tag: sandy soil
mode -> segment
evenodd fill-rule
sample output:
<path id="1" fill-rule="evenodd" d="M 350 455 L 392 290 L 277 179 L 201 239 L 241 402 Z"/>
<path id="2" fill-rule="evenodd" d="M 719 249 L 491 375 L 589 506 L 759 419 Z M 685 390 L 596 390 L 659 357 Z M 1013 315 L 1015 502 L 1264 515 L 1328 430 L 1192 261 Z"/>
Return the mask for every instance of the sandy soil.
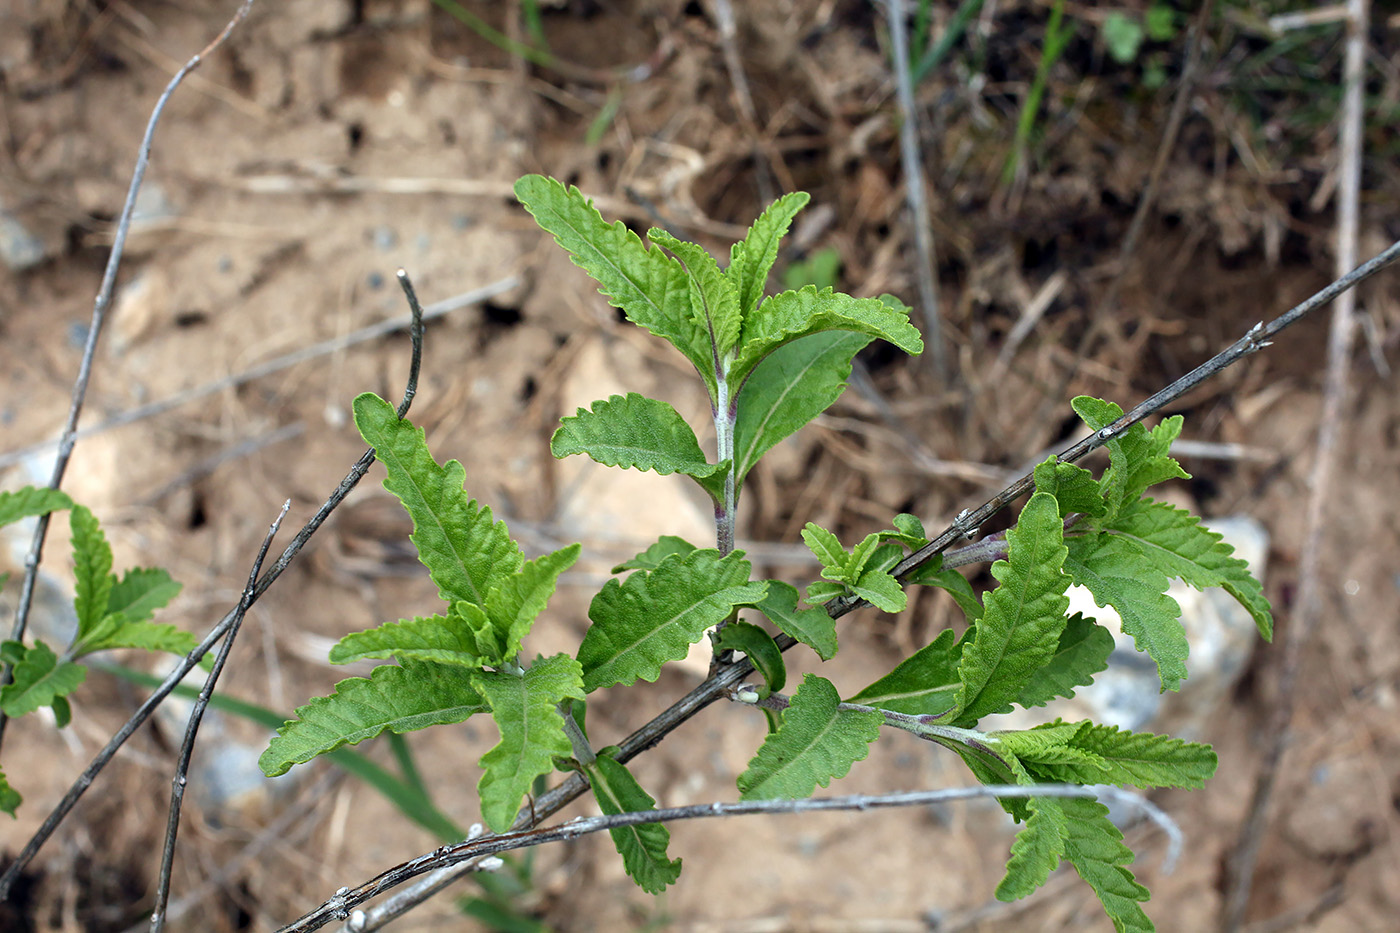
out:
<path id="1" fill-rule="evenodd" d="M 508 196 L 514 178 L 535 170 L 572 181 L 639 228 L 656 222 L 725 250 L 771 193 L 801 188 L 814 194 L 800 249 L 838 249 L 846 291 L 916 296 L 884 28 L 868 3 L 790 0 L 741 7 L 734 46 L 754 102 L 746 115 L 709 3 L 651 0 L 541 4 L 550 45 L 568 65 L 528 67 L 422 0 L 288 0 L 265 4 L 176 96 L 163 121 L 83 421 L 92 425 L 405 312 L 392 273 L 404 266 L 429 304 L 500 282 L 502 293 L 431 324 L 414 419 L 533 551 L 583 539 L 589 560 L 568 577 L 531 650 L 570 650 L 582 632 L 587 600 L 612 563 L 666 532 L 704 538 L 707 517 L 677 482 L 552 461 L 547 441 L 558 416 L 617 390 L 660 394 L 691 415 L 703 409 L 678 356 L 626 327 Z M 1120 265 L 1120 246 L 1164 131 L 1173 89 L 1149 93 L 1095 49 L 1092 8 L 1059 69 L 1031 162 L 1007 188 L 998 181 L 1045 19 L 1038 4 L 1005 4 L 979 26 L 980 74 L 959 61 L 920 87 L 944 318 L 957 382 L 937 390 L 925 365 L 868 350 L 869 383 L 755 473 L 744 533 L 769 573 L 810 580 L 796 530 L 810 518 L 855 539 L 907 510 L 935 525 L 997 491 L 1004 477 L 1072 430 L 1067 398 L 1085 392 L 1131 404 L 1329 280 L 1334 152 L 1330 130 L 1292 136 L 1281 111 L 1252 126 L 1230 104 L 1229 48 L 1216 49 L 1137 246 Z M 15 453 L 3 488 L 46 479 L 61 426 L 91 306 L 144 121 L 173 68 L 219 29 L 233 3 L 79 4 L 53 0 L 0 11 L 0 203 L 44 248 L 43 262 L 0 276 L 0 454 Z M 1393 379 L 1362 354 L 1357 359 L 1324 559 L 1326 616 L 1306 656 L 1293 745 L 1280 775 L 1248 917 L 1260 930 L 1383 931 L 1398 917 L 1400 537 L 1394 491 L 1400 457 L 1400 409 Z M 1088 888 L 1065 876 L 1016 906 L 991 900 L 1011 831 L 990 806 L 677 825 L 670 851 L 686 860 L 681 881 L 660 899 L 632 887 L 605 838 L 538 852 L 522 907 L 555 930 L 1107 930 Z M 101 516 L 120 566 L 164 565 L 186 588 L 164 617 L 200 634 L 235 602 L 257 544 L 285 498 L 291 526 L 307 519 L 362 450 L 348 404 L 362 390 L 396 398 L 408 367 L 408 341 L 401 331 L 231 385 L 80 442 L 64 487 Z M 268 929 L 435 843 L 366 787 L 311 767 L 277 789 L 193 795 L 173 892 L 190 900 L 175 929 Z M 407 524 L 373 473 L 250 616 L 223 688 L 285 712 L 345 676 L 323 659 L 340 634 L 427 609 L 436 597 L 406 548 Z M 1319 315 L 1177 405 L 1191 440 L 1244 444 L 1249 457 L 1184 459 L 1196 478 L 1179 491 L 1205 515 L 1253 514 L 1271 531 L 1268 583 L 1284 639 L 1290 631 L 1321 388 L 1326 319 Z M 38 860 L 16 929 L 116 931 L 140 922 L 151 889 L 179 720 L 165 720 L 135 737 Z M 1141 827 L 1129 832 L 1160 930 L 1213 929 L 1226 871 L 1266 745 L 1281 648 L 1260 645 L 1244 677 L 1208 716 L 1221 770 L 1204 792 L 1153 795 L 1185 829 L 1187 852 L 1174 875 L 1160 873 L 1162 836 Z M 35 716 L 10 726 L 2 760 L 26 803 L 0 833 L 0 853 L 13 854 L 136 701 L 138 689 L 96 672 L 74 701 L 75 723 L 61 734 Z M 714 706 L 637 763 L 639 780 L 667 805 L 727 799 L 764 726 L 746 711 Z M 948 623 L 950 606 L 924 595 L 895 620 L 867 611 L 842 623 L 843 653 L 821 673 L 854 689 Z M 438 805 L 465 824 L 474 820 L 476 759 L 495 739 L 489 725 L 470 723 L 412 737 Z M 883 740 L 834 792 L 930 788 L 967 780 L 955 762 L 900 734 Z M 625 699 L 606 697 L 589 708 L 596 745 L 618 740 L 697 680 L 681 670 Z M 267 734 L 231 716 L 207 730 L 203 773 L 232 770 Z M 1395 236 L 1395 167 L 1378 164 L 1363 214 L 1365 256 Z M 1361 294 L 1378 350 L 1395 358 L 1400 281 L 1393 274 Z M 393 929 L 477 929 L 441 896 Z M 524 40 L 517 5 L 471 2 L 465 7 Z M 60 521 L 44 555 L 60 601 L 69 558 Z M 1044 317 L 1014 346 L 1007 335 L 1039 303 Z M 1395 53 L 1394 29 L 1376 36 L 1380 56 Z"/>

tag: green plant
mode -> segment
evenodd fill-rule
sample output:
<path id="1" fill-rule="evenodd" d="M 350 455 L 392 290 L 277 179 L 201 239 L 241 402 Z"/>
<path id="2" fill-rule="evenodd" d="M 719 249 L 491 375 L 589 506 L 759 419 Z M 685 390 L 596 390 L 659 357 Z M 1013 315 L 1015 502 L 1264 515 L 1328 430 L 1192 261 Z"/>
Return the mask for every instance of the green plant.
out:
<path id="1" fill-rule="evenodd" d="M 76 590 L 74 604 L 77 627 L 67 646 L 59 653 L 38 637 L 29 645 L 14 639 L 0 642 L 0 661 L 8 674 L 0 691 L 0 713 L 11 719 L 49 706 L 60 728 L 71 721 L 71 706 L 66 698 L 84 682 L 88 669 L 79 659 L 97 652 L 118 648 L 137 648 L 186 655 L 196 647 L 194 636 L 169 624 L 150 622 L 152 614 L 176 596 L 182 588 L 163 568 L 128 569 L 120 579 L 112 572 L 113 554 L 93 512 L 57 490 L 28 487 L 12 492 L 0 492 L 0 526 L 69 508 Z M 0 810 L 14 816 L 23 799 L 0 772 Z"/>
<path id="2" fill-rule="evenodd" d="M 732 251 L 725 270 L 701 247 L 652 229 L 649 248 L 619 222 L 609 225 L 577 190 L 536 175 L 516 184 L 517 197 L 630 320 L 668 341 L 693 364 L 711 400 L 716 456 L 707 458 L 694 431 L 669 404 L 639 395 L 614 396 L 565 418 L 550 443 L 556 457 L 582 453 L 605 465 L 688 475 L 714 502 L 717 547 L 707 548 L 667 535 L 621 566 L 590 603 L 590 627 L 575 654 L 528 659 L 523 643 L 563 573 L 580 555 L 577 543 L 528 561 L 504 524 L 464 492 L 465 471 L 455 459 L 439 465 L 420 430 L 372 393 L 355 399 L 356 424 L 387 469 L 385 483 L 414 519 L 413 543 L 445 603 L 442 612 L 347 635 L 331 651 L 331 661 L 396 658 L 301 708 L 272 741 L 260 760 L 269 775 L 364 739 L 491 714 L 501 739 L 481 760 L 480 799 L 484 821 L 497 833 L 534 822 L 520 806 L 539 778 L 557 769 L 584 774 L 632 879 L 653 894 L 677 880 L 682 863 L 669 855 L 666 826 L 620 819 L 656 807 L 613 746 L 594 750 L 587 736 L 584 699 L 598 690 L 656 680 L 664 666 L 712 631 L 716 664 L 737 671 L 742 652 L 762 682 L 733 690 L 730 698 L 768 711 L 771 731 L 737 782 L 743 800 L 805 798 L 865 758 L 882 725 L 904 730 L 952 750 L 986 785 L 1024 785 L 1029 796 L 999 798 L 1011 816 L 1022 823 L 997 895 L 1008 900 L 1030 894 L 1064 858 L 1089 882 L 1119 930 L 1152 929 L 1140 905 L 1149 895 L 1129 871 L 1132 854 L 1099 802 L 1034 793 L 1043 784 L 1199 787 L 1217 763 L 1209 746 L 1084 722 L 1053 721 L 1028 730 L 978 731 L 982 717 L 1071 695 L 1106 665 L 1113 639 L 1096 621 L 1067 613 L 1069 584 L 1080 583 L 1122 616 L 1124 628 L 1156 662 L 1163 690 L 1180 687 L 1188 650 L 1176 603 L 1164 594 L 1170 577 L 1227 589 L 1248 608 L 1266 639 L 1272 625 L 1269 606 L 1244 564 L 1193 516 L 1145 496 L 1151 485 L 1187 475 L 1168 453 L 1182 419 L 1114 431 L 1121 408 L 1083 396 L 1073 406 L 1109 449 L 1110 465 L 1100 477 L 1052 457 L 1035 469 L 1035 491 L 1010 530 L 896 576 L 897 564 L 929 544 L 919 520 L 905 514 L 848 549 L 829 531 L 808 523 L 802 535 L 823 568 L 802 594 L 786 581 L 751 579 L 751 565 L 734 546 L 734 519 L 746 476 L 762 454 L 827 408 L 843 391 L 854 354 L 877 336 L 915 354 L 922 346 L 903 305 L 893 298 L 860 299 L 811 286 L 762 298 L 778 245 L 808 196 L 790 193 L 769 207 Z M 790 697 L 784 650 L 799 641 L 827 660 L 839 649 L 833 616 L 862 600 L 888 612 L 903 609 L 911 583 L 945 588 L 968 617 L 961 637 L 949 629 L 867 687 L 847 691 L 809 671 Z M 997 587 L 980 598 L 953 565 L 990 559 Z"/>
<path id="3" fill-rule="evenodd" d="M 1009 186 L 1016 176 L 1017 170 L 1024 163 L 1049 77 L 1050 71 L 1063 54 L 1077 28 L 1077 23 L 1064 21 L 1064 0 L 1056 0 L 1047 23 L 1039 64 L 1019 114 L 1011 151 L 1004 164 L 1001 180 L 1002 186 Z"/>
<path id="4" fill-rule="evenodd" d="M 1168 5 L 1154 3 L 1141 17 L 1134 13 L 1117 10 L 1111 11 L 1101 23 L 1100 32 L 1111 57 L 1121 65 L 1131 65 L 1141 60 L 1143 86 L 1149 89 L 1160 88 L 1166 81 L 1166 55 L 1161 52 L 1140 56 L 1143 43 L 1148 40 L 1155 42 L 1169 42 L 1178 35 L 1178 14 Z"/>

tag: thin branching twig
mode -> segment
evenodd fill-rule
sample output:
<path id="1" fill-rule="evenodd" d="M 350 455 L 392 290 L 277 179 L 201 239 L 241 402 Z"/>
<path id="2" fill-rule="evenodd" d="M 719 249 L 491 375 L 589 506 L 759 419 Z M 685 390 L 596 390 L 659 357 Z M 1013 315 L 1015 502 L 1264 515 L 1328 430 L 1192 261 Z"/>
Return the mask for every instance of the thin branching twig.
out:
<path id="1" fill-rule="evenodd" d="M 4 900 L 14 882 L 103 769 L 130 736 L 135 732 L 203 657 L 232 627 L 243 604 L 241 599 L 239 606 L 229 612 L 190 653 L 181 660 L 166 678 L 138 708 L 96 756 L 31 838 L 21 852 L 0 876 L 0 900 Z M 305 524 L 272 567 L 258 579 L 248 606 L 257 601 L 282 574 L 309 540 L 364 476 L 375 459 L 375 450 L 369 449 L 360 457 L 311 519 Z M 422 352 L 422 325 L 418 323 L 411 327 L 412 353 L 410 372 L 403 399 L 397 409 L 400 419 L 405 415 L 416 392 Z M 411 304 L 415 315 L 421 315 L 421 309 L 414 299 Z M 406 274 L 399 273 L 401 283 L 406 283 Z"/>
<path id="2" fill-rule="evenodd" d="M 115 415 L 97 424 L 78 430 L 74 439 L 82 439 L 161 414 L 204 397 L 256 380 L 288 368 L 413 326 L 414 318 L 411 313 L 371 324 L 343 335 L 271 359 L 238 373 L 194 387 L 167 398 L 154 401 Z M 421 310 L 424 323 L 465 307 L 477 304 L 518 286 L 522 281 L 513 274 L 486 285 L 429 305 Z M 54 445 L 54 441 L 42 441 L 0 455 L 0 470 Z"/>
<path id="3" fill-rule="evenodd" d="M 348 920 L 347 929 L 361 933 L 379 928 L 366 913 L 351 909 L 384 891 L 439 867 L 466 862 L 478 870 L 480 861 L 500 853 L 629 826 L 731 816 L 788 814 L 841 811 L 863 811 L 988 798 L 1102 798 L 1131 805 L 1151 819 L 1168 837 L 1167 861 L 1174 861 L 1181 849 L 1181 831 L 1167 814 L 1141 795 L 1113 787 L 1095 788 L 1076 785 L 983 785 L 935 790 L 788 800 L 778 799 L 725 803 L 721 802 L 579 818 L 551 827 L 482 836 L 442 848 L 393 868 L 355 888 L 343 888 L 314 911 L 281 928 L 277 933 L 308 933 L 336 920 Z"/>
<path id="4" fill-rule="evenodd" d="M 1303 656 L 1322 613 L 1322 555 L 1334 474 L 1337 466 L 1348 390 L 1354 321 L 1355 293 L 1342 294 L 1334 307 L 1330 323 L 1324 396 L 1311 475 L 1300 561 L 1297 607 L 1283 645 L 1282 660 L 1269 726 L 1270 740 L 1258 770 L 1250 806 L 1230 861 L 1229 885 L 1222 908 L 1221 928 L 1224 933 L 1234 933 L 1243 925 L 1259 850 L 1267 824 L 1268 813 L 1285 754 L 1293 739 L 1291 726 Z M 1349 0 L 1347 37 L 1343 69 L 1344 94 L 1341 120 L 1337 206 L 1337 268 L 1344 269 L 1356 262 L 1364 119 L 1364 70 L 1369 7 L 1367 0 Z"/>
<path id="5" fill-rule="evenodd" d="M 196 737 L 204 714 L 247 611 L 251 607 L 259 574 L 272 542 L 292 504 L 287 499 L 266 534 L 255 558 L 233 619 L 216 656 L 215 661 L 193 706 L 179 753 L 172 788 L 171 800 L 154 904 L 150 920 L 150 933 L 160 933 L 164 928 L 182 805 Z"/>
<path id="6" fill-rule="evenodd" d="M 940 387 L 947 385 L 948 374 L 935 277 L 935 254 L 929 209 L 924 183 L 924 175 L 918 140 L 918 123 L 911 77 L 903 0 L 885 0 L 894 62 L 897 103 L 900 115 L 900 152 L 911 224 L 913 228 L 918 291 L 923 334 L 936 383 Z"/>
<path id="7" fill-rule="evenodd" d="M 155 132 L 166 105 L 185 77 L 202 63 L 203 59 L 221 46 L 250 10 L 253 0 L 243 0 L 234 15 L 215 38 L 181 68 L 171 79 L 155 104 L 141 143 L 126 198 L 117 224 L 113 245 L 96 298 L 68 414 L 48 488 L 55 490 L 60 488 L 77 439 L 77 423 L 82 410 L 92 372 L 97 344 L 104 327 L 136 202 L 149 160 Z M 45 514 L 38 518 L 30 549 L 25 560 L 25 567 L 14 624 L 10 637 L 14 641 L 23 641 L 38 576 L 39 565 L 51 515 Z M 11 683 L 12 669 L 6 664 L 0 672 L 0 687 Z M 2 745 L 8 718 L 0 711 L 0 745 Z"/>

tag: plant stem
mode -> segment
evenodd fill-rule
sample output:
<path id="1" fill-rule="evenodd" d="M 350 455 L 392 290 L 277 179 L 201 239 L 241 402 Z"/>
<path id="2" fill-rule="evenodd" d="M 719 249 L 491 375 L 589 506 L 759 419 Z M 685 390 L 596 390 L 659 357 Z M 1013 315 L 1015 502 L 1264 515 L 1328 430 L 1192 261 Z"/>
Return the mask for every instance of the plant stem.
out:
<path id="1" fill-rule="evenodd" d="M 723 556 L 733 551 L 734 545 L 737 493 L 733 467 L 734 455 L 734 430 L 738 412 L 729 396 L 729 389 L 722 375 L 717 381 L 716 397 L 713 414 L 717 443 L 717 460 L 722 463 L 727 460 L 731 465 L 726 476 L 722 502 L 716 502 L 715 513 L 718 552 Z"/>

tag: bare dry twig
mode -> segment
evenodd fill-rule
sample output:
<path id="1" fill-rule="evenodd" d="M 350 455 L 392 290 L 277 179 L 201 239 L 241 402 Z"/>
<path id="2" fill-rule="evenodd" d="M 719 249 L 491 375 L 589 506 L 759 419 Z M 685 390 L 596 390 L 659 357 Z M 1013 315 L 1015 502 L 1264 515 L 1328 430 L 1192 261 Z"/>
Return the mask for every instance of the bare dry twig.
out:
<path id="1" fill-rule="evenodd" d="M 287 499 L 266 534 L 255 558 L 233 619 L 188 719 L 186 733 L 181 745 L 174 777 L 166 832 L 158 878 L 156 897 L 150 920 L 150 933 L 161 933 L 164 927 L 180 818 L 190 762 L 197 734 L 215 686 L 222 672 L 243 620 L 252 603 L 259 574 L 271 544 L 292 504 Z"/>
<path id="2" fill-rule="evenodd" d="M 1023 798 L 1037 797 L 1072 798 L 1100 797 L 1129 804 L 1150 817 L 1168 836 L 1168 856 L 1180 849 L 1180 831 L 1170 817 L 1143 796 L 1116 788 L 1094 788 L 1075 785 L 981 785 L 966 787 L 872 795 L 854 795 L 794 800 L 775 799 L 730 803 L 714 803 L 622 813 L 609 816 L 581 817 L 553 827 L 479 836 L 451 846 L 443 846 L 426 855 L 391 869 L 353 889 L 343 888 L 314 911 L 281 928 L 277 933 L 308 933 L 336 920 L 347 920 L 346 933 L 365 933 L 379 928 L 393 917 L 375 916 L 351 909 L 383 891 L 440 867 L 468 866 L 468 870 L 481 870 L 480 863 L 498 853 L 559 841 L 567 841 L 592 833 L 629 826 L 731 816 L 884 809 L 990 797 Z"/>
<path id="3" fill-rule="evenodd" d="M 76 442 L 77 422 L 82 410 L 91 376 L 97 344 L 103 330 L 114 292 L 117 272 L 123 255 L 126 240 L 149 159 L 155 132 L 167 103 L 186 76 L 200 65 L 205 58 L 219 48 L 249 13 L 254 0 L 243 0 L 234 15 L 215 38 L 181 68 L 171 79 L 157 101 L 147 125 L 138 154 L 127 196 L 118 221 L 114 242 L 97 295 L 69 411 L 49 485 L 54 491 L 60 487 Z M 39 516 L 30 550 L 25 561 L 25 569 L 11 640 L 23 641 L 37 579 L 41 553 L 47 536 L 50 515 Z M 10 683 L 13 671 L 7 664 L 0 674 L 0 686 Z M 0 745 L 9 719 L 0 711 Z"/>
<path id="4" fill-rule="evenodd" d="M 246 595 L 172 671 L 103 747 L 0 877 L 0 900 L 4 900 L 14 882 L 120 748 L 199 662 L 235 625 L 247 608 L 252 606 L 282 574 L 309 540 L 364 476 L 375 459 L 373 448 L 365 451 L 310 520 L 305 524 L 272 567 L 258 579 L 250 597 Z M 404 272 L 398 272 L 416 319 L 410 329 L 412 352 L 410 370 L 403 398 L 397 409 L 398 418 L 404 417 L 416 392 L 421 363 L 423 332 L 421 309 Z"/>

